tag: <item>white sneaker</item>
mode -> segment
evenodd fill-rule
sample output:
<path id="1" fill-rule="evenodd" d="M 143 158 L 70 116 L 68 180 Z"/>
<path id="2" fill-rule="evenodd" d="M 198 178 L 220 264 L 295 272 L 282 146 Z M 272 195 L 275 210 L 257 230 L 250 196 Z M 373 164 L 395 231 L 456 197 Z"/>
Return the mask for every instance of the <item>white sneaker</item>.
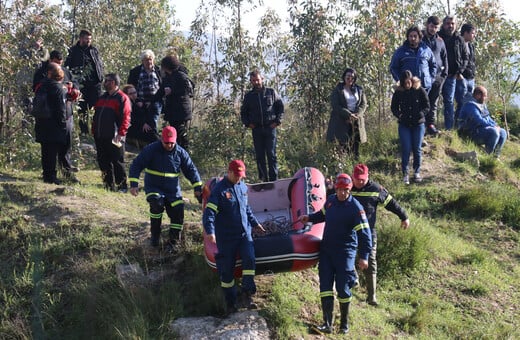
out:
<path id="1" fill-rule="evenodd" d="M 407 173 L 405 176 L 404 174 L 403 181 L 405 184 L 410 184 L 409 177 L 409 176 Z"/>
<path id="2" fill-rule="evenodd" d="M 421 173 L 415 173 L 414 176 L 414 182 L 418 183 L 422 182 L 422 178 L 420 174 Z"/>

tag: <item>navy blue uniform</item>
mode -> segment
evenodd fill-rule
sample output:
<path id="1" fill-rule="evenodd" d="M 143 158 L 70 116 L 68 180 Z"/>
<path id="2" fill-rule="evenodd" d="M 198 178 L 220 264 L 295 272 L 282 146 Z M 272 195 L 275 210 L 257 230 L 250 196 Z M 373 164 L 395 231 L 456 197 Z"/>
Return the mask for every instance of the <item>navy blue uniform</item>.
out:
<path id="1" fill-rule="evenodd" d="M 162 218 L 162 214 L 165 208 L 167 213 L 171 220 L 170 231 L 174 230 L 179 232 L 183 229 L 184 213 L 184 204 L 179 179 L 181 171 L 191 183 L 193 188 L 200 190 L 202 183 L 197 169 L 190 157 L 187 151 L 177 144 L 174 147 L 172 151 L 167 151 L 162 145 L 162 141 L 157 141 L 146 146 L 131 164 L 129 172 L 130 187 L 138 187 L 139 177 L 141 171 L 145 170 L 144 184 L 147 200 L 150 204 L 150 211 L 152 238 L 157 237 L 160 232 L 160 226 Z M 175 238 L 177 234 L 170 236 Z"/>
<path id="2" fill-rule="evenodd" d="M 377 207 L 380 204 L 387 210 L 397 215 L 401 221 L 408 219 L 408 217 L 405 211 L 382 185 L 376 182 L 369 180 L 363 188 L 359 189 L 353 186 L 351 194 L 359 201 L 359 203 L 364 207 L 370 228 L 372 237 L 372 250 L 369 259 L 369 266 L 367 270 L 367 274 L 377 274 L 377 269 L 376 253 L 377 245 L 376 218 Z"/>
<path id="3" fill-rule="evenodd" d="M 319 265 L 320 297 L 333 297 L 333 285 L 335 280 L 339 303 L 350 302 L 352 295 L 350 290 L 356 280 L 355 267 L 356 251 L 359 247 L 359 258 L 367 260 L 372 246 L 370 228 L 363 208 L 359 202 L 350 195 L 345 201 L 339 201 L 335 194 L 329 197 L 322 210 L 309 216 L 309 221 L 314 223 L 325 222 L 324 234 L 321 245 Z"/>
<path id="4" fill-rule="evenodd" d="M 238 252 L 242 261 L 242 290 L 251 294 L 256 293 L 256 286 L 254 281 L 255 269 L 255 260 L 254 247 L 251 230 L 259 224 L 248 204 L 247 187 L 243 181 L 234 184 L 226 178 L 217 183 L 211 193 L 203 214 L 203 225 L 208 236 L 215 233 L 218 251 L 215 257 L 217 267 L 225 297 L 228 305 L 235 305 L 237 293 L 234 278 L 234 271 Z"/>

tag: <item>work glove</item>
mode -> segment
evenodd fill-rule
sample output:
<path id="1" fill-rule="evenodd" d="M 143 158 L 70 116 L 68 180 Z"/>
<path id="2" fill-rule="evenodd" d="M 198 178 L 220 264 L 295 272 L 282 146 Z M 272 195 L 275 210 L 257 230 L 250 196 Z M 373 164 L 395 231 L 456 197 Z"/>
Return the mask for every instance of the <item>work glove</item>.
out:
<path id="1" fill-rule="evenodd" d="M 194 187 L 194 195 L 198 202 L 201 203 L 202 203 L 202 188 L 199 184 L 199 186 Z"/>

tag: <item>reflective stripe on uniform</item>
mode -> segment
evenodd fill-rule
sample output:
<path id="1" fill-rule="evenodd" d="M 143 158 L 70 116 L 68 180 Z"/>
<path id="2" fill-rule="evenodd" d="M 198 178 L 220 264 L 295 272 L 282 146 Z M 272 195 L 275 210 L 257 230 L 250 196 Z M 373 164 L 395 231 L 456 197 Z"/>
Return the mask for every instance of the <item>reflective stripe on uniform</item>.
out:
<path id="1" fill-rule="evenodd" d="M 202 186 L 203 183 L 200 181 L 198 182 L 196 182 L 192 184 L 192 188 L 196 187 L 197 186 Z"/>
<path id="2" fill-rule="evenodd" d="M 150 212 L 149 215 L 152 218 L 158 219 L 162 219 L 162 217 L 163 213 L 161 213 L 155 214 Z"/>
<path id="3" fill-rule="evenodd" d="M 181 204 L 184 204 L 184 202 L 181 198 L 180 200 L 177 200 L 171 203 L 171 207 L 173 207 L 177 206 Z"/>
<path id="4" fill-rule="evenodd" d="M 339 304 L 340 303 L 347 303 L 352 301 L 352 295 L 351 297 L 345 298 L 340 298 L 338 297 Z"/>
<path id="5" fill-rule="evenodd" d="M 216 204 L 212 203 L 207 203 L 206 208 L 208 208 L 216 212 L 217 214 L 218 212 L 218 208 Z"/>
<path id="6" fill-rule="evenodd" d="M 232 281 L 228 283 L 221 281 L 221 287 L 224 288 L 231 288 L 233 287 L 235 283 L 234 278 Z"/>
<path id="7" fill-rule="evenodd" d="M 333 297 L 334 295 L 333 296 L 333 291 L 322 291 L 324 292 L 320 292 L 320 298 L 327 297 Z"/>
<path id="8" fill-rule="evenodd" d="M 179 173 L 166 173 L 153 170 L 146 168 L 144 171 L 149 174 L 157 176 L 166 177 L 178 177 L 179 175 Z"/>
<path id="9" fill-rule="evenodd" d="M 128 182 L 134 182 L 138 183 L 139 182 L 139 178 L 131 178 L 131 176 L 128 180 L 130 181 Z"/>
<path id="10" fill-rule="evenodd" d="M 243 276 L 248 275 L 254 276 L 255 274 L 255 270 L 243 270 L 242 273 Z"/>
<path id="11" fill-rule="evenodd" d="M 178 224 L 172 223 L 170 225 L 170 229 L 182 230 L 183 229 L 183 225 L 182 224 Z"/>
<path id="12" fill-rule="evenodd" d="M 153 192 L 146 194 L 146 198 L 147 198 L 151 196 L 155 196 L 160 197 L 161 195 L 161 194 L 156 192 Z"/>
<path id="13" fill-rule="evenodd" d="M 377 192 L 351 192 L 353 196 L 366 197 L 375 197 L 379 196 L 379 193 Z"/>
<path id="14" fill-rule="evenodd" d="M 384 207 L 394 198 L 389 194 L 386 199 L 383 203 L 383 207 Z"/>
<path id="15" fill-rule="evenodd" d="M 354 230 L 357 231 L 364 229 L 368 229 L 369 228 L 369 224 L 367 223 L 361 223 L 354 227 Z"/>

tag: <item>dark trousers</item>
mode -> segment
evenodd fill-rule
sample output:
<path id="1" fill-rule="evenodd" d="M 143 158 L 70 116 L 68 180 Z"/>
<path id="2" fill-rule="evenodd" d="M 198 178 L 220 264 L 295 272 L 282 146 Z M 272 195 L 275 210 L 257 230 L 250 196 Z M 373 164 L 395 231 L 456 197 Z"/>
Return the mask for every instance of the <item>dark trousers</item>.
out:
<path id="1" fill-rule="evenodd" d="M 120 147 L 115 146 L 112 142 L 112 139 L 101 139 L 95 138 L 95 141 L 97 153 L 97 159 L 99 167 L 102 173 L 103 182 L 106 188 L 111 190 L 115 190 L 115 185 L 126 188 L 127 182 L 127 178 L 124 161 L 124 153 L 125 149 L 124 144 Z"/>
<path id="2" fill-rule="evenodd" d="M 53 182 L 56 178 L 56 172 L 57 158 L 59 150 L 64 146 L 60 143 L 46 142 L 42 142 L 41 145 L 41 161 L 43 173 L 43 180 L 46 182 Z"/>
<path id="3" fill-rule="evenodd" d="M 58 152 L 58 160 L 60 165 L 64 171 L 68 171 L 72 168 L 71 157 L 72 142 L 73 134 L 73 118 L 72 116 L 67 119 L 66 124 L 66 143 L 61 146 Z"/>
<path id="4" fill-rule="evenodd" d="M 437 75 L 428 93 L 428 96 L 430 104 L 430 109 L 426 116 L 426 125 L 435 124 L 438 105 L 438 101 L 444 81 L 444 78 L 439 75 Z"/>
<path id="5" fill-rule="evenodd" d="M 353 287 L 356 280 L 355 264 L 355 255 L 351 256 L 343 251 L 345 250 L 331 251 L 330 248 L 328 252 L 320 251 L 319 265 L 318 265 L 320 284 L 320 295 L 323 297 L 331 294 L 334 284 L 340 300 L 347 303 L 352 296 L 351 289 Z"/>
<path id="6" fill-rule="evenodd" d="M 249 241 L 246 236 L 241 238 L 229 240 L 220 240 L 217 237 L 217 247 L 219 252 L 215 257 L 217 268 L 220 278 L 226 301 L 229 305 L 234 305 L 236 302 L 237 291 L 234 282 L 234 275 L 237 253 L 239 253 L 242 263 L 243 276 L 242 279 L 242 290 L 251 294 L 256 293 L 256 286 L 254 281 L 255 257 L 253 241 Z"/>
<path id="7" fill-rule="evenodd" d="M 177 143 L 183 148 L 187 150 L 188 150 L 189 146 L 189 140 L 188 135 L 189 125 L 190 121 L 188 120 L 186 121 L 169 121 L 169 125 L 174 127 L 176 129 L 177 135 Z"/>
<path id="8" fill-rule="evenodd" d="M 92 85 L 88 85 L 84 86 L 81 90 L 83 100 L 79 101 L 79 108 L 78 112 L 80 132 L 83 134 L 88 135 L 89 133 L 89 116 L 88 111 L 94 106 L 102 92 L 101 89 L 101 84 L 96 84 Z"/>
<path id="9" fill-rule="evenodd" d="M 276 151 L 276 143 L 277 139 L 276 132 L 276 128 L 267 127 L 256 127 L 252 129 L 252 133 L 257 165 L 260 181 L 276 181 L 278 176 L 278 171 Z"/>
<path id="10" fill-rule="evenodd" d="M 149 200 L 150 206 L 150 210 L 151 232 L 152 236 L 159 235 L 161 232 L 162 216 L 165 209 L 167 214 L 170 219 L 170 230 L 177 230 L 180 232 L 182 231 L 184 220 L 184 206 L 182 199 L 171 202 L 165 198 L 164 199 L 154 200 Z"/>

